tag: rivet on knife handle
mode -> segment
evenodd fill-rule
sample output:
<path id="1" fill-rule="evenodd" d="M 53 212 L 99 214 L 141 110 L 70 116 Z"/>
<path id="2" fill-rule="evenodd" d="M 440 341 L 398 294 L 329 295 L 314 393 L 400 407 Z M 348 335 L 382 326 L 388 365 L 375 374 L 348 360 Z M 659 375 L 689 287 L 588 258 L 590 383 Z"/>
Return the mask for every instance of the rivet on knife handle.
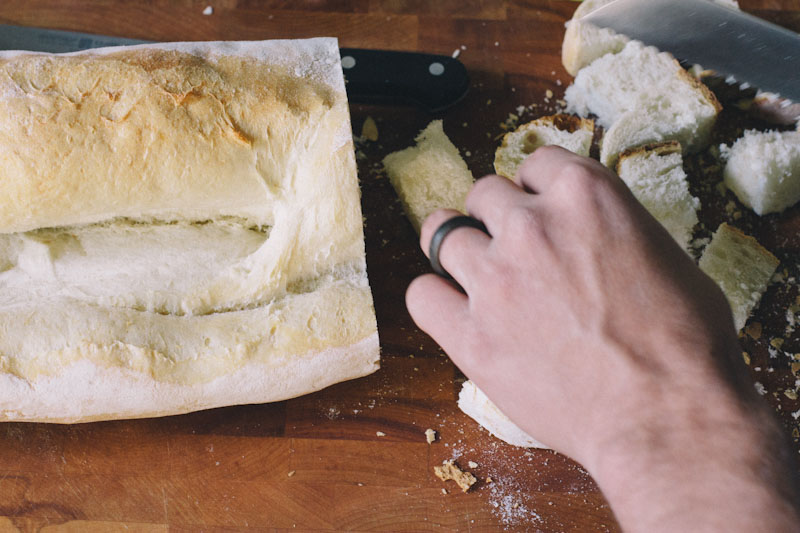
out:
<path id="1" fill-rule="evenodd" d="M 460 101 L 466 95 L 469 85 L 469 78 L 463 63 L 449 56 L 426 54 L 422 53 L 342 48 L 341 54 L 348 95 L 351 102 L 364 103 L 411 104 L 419 106 L 432 113 L 444 110 Z"/>

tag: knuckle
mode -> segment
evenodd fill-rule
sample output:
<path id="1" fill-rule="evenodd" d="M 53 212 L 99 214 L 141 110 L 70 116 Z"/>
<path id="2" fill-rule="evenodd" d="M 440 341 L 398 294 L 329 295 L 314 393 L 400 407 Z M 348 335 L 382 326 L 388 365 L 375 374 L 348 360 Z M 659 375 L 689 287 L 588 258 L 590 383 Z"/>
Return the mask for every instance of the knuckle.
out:
<path id="1" fill-rule="evenodd" d="M 466 202 L 467 208 L 471 205 L 475 205 L 482 200 L 481 199 L 491 195 L 493 191 L 504 185 L 501 180 L 509 181 L 507 179 L 496 175 L 488 175 L 476 180 L 476 181 L 467 195 Z"/>
<path id="2" fill-rule="evenodd" d="M 503 233 L 504 235 L 512 238 L 516 237 L 524 240 L 537 239 L 543 234 L 543 225 L 542 216 L 539 211 L 528 206 L 511 206 L 507 211 L 504 218 Z"/>
<path id="3" fill-rule="evenodd" d="M 564 166 L 553 187 L 554 192 L 569 199 L 574 206 L 585 208 L 594 205 L 598 196 L 604 192 L 608 184 L 605 174 L 582 162 L 576 161 Z"/>

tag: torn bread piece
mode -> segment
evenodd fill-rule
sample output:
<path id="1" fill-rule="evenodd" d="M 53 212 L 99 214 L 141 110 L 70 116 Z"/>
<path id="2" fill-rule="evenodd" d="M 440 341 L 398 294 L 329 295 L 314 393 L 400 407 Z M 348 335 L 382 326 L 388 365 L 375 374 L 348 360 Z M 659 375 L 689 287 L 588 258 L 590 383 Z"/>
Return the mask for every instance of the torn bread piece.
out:
<path id="1" fill-rule="evenodd" d="M 571 20 L 566 23 L 566 30 L 562 45 L 562 63 L 567 72 L 573 76 L 577 75 L 578 71 L 590 64 L 595 60 L 609 53 L 617 53 L 622 50 L 630 39 L 625 36 L 607 28 L 601 28 L 580 20 L 584 16 L 609 3 L 614 0 L 585 0 L 580 3 L 575 11 Z"/>
<path id="2" fill-rule="evenodd" d="M 474 179 L 458 150 L 444 133 L 442 120 L 434 120 L 415 138 L 417 145 L 388 155 L 384 158 L 383 163 L 391 183 L 398 195 L 407 216 L 418 234 L 423 221 L 434 211 L 441 208 L 449 208 L 465 212 L 465 202 L 468 193 L 474 183 Z"/>
<path id="3" fill-rule="evenodd" d="M 598 27 L 580 20 L 583 17 L 609 3 L 614 0 L 583 0 L 576 9 L 571 20 L 566 23 L 566 30 L 562 45 L 562 63 L 568 73 L 575 76 L 579 70 L 587 66 L 597 59 L 607 54 L 620 52 L 628 42 L 629 38 L 610 29 Z M 735 9 L 739 8 L 737 0 L 711 0 L 721 5 Z"/>
<path id="4" fill-rule="evenodd" d="M 741 202 L 760 215 L 780 212 L 800 201 L 800 131 L 774 131 L 762 132 L 748 129 L 730 148 L 723 147 L 723 153 L 727 160 L 723 173 L 725 185 L 734 192 Z"/>
<path id="5" fill-rule="evenodd" d="M 691 195 L 686 174 L 683 169 L 683 162 L 680 145 L 676 140 L 670 142 L 645 146 L 627 151 L 621 154 L 617 166 L 617 173 L 626 184 L 640 203 L 662 224 L 681 247 L 688 252 L 693 229 L 698 222 L 697 212 L 700 207 L 700 201 Z"/>
<path id="6" fill-rule="evenodd" d="M 567 111 L 586 117 L 592 114 L 597 116 L 598 123 L 606 129 L 601 146 L 601 162 L 613 168 L 619 154 L 627 149 L 645 144 L 673 140 L 679 141 L 685 153 L 693 153 L 707 146 L 713 126 L 721 107 L 714 94 L 682 68 L 672 56 L 632 40 L 618 54 L 607 54 L 579 72 L 574 82 L 566 91 Z"/>
<path id="7" fill-rule="evenodd" d="M 171 43 L 93 50 L 63 55 L 17 52 L 0 52 L 0 287 L 0 420 L 67 422 L 168 415 L 221 406 L 283 400 L 376 371 L 379 355 L 376 321 L 366 271 L 362 219 L 347 100 L 336 39 L 294 41 Z"/>
<path id="8" fill-rule="evenodd" d="M 750 314 L 757 306 L 779 264 L 779 260 L 767 250 L 754 238 L 723 222 L 713 235 L 711 241 L 704 250 L 699 262 L 699 267 L 719 285 L 729 302 L 733 313 L 735 327 L 737 331 L 743 328 Z"/>
<path id="9" fill-rule="evenodd" d="M 477 478 L 472 473 L 464 471 L 455 464 L 454 460 L 445 460 L 441 466 L 434 466 L 434 473 L 440 480 L 445 481 L 453 480 L 465 493 L 469 491 L 472 486 L 477 482 Z"/>
<path id="10" fill-rule="evenodd" d="M 594 132 L 594 121 L 571 115 L 557 114 L 540 118 L 520 126 L 515 131 L 505 134 L 500 147 L 496 150 L 494 163 L 495 171 L 502 176 L 513 179 L 519 167 L 527 156 L 534 152 L 539 147 L 547 145 L 558 145 L 579 155 L 588 156 L 593 138 Z"/>
<path id="11" fill-rule="evenodd" d="M 499 410 L 496 405 L 469 379 L 463 385 L 459 394 L 458 403 L 459 408 L 493 435 L 509 444 L 520 447 L 547 448 L 547 446 L 536 440 L 521 429 Z"/>

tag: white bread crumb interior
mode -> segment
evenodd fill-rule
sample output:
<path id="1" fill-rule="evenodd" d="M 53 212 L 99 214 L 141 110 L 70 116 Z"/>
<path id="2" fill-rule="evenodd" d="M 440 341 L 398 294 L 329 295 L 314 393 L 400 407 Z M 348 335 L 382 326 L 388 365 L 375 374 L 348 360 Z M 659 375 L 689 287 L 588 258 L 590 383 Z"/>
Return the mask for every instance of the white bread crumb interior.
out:
<path id="1" fill-rule="evenodd" d="M 744 326 L 750 314 L 757 306 L 779 264 L 779 260 L 761 245 L 754 238 L 723 222 L 712 236 L 712 240 L 705 249 L 699 261 L 699 267 L 719 285 L 729 302 L 733 313 L 735 327 L 738 331 Z"/>
<path id="2" fill-rule="evenodd" d="M 727 160 L 724 172 L 724 180 L 727 187 L 733 191 L 742 203 L 751 208 L 759 215 L 780 212 L 800 201 L 800 131 L 771 131 L 763 132 L 748 130 L 729 149 L 723 148 Z"/>
<path id="3" fill-rule="evenodd" d="M 383 161 L 384 167 L 395 190 L 402 203 L 405 212 L 418 234 L 423 221 L 432 213 L 439 208 L 450 208 L 465 212 L 466 197 L 475 180 L 458 150 L 444 133 L 442 120 L 434 120 L 415 137 L 416 145 L 387 155 Z"/>
<path id="4" fill-rule="evenodd" d="M 617 173 L 628 186 L 634 195 L 654 217 L 662 224 L 681 247 L 688 252 L 694 226 L 698 223 L 697 213 L 701 202 L 690 193 L 686 174 L 683 169 L 683 162 L 680 144 L 676 141 L 666 143 L 647 145 L 621 154 L 617 167 Z"/>

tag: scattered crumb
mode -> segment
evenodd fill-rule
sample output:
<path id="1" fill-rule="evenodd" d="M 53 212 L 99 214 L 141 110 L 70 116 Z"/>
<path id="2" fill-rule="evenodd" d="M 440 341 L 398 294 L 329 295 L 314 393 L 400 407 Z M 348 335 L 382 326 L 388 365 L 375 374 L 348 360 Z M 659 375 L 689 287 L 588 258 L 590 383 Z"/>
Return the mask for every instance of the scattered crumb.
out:
<path id="1" fill-rule="evenodd" d="M 365 120 L 362 126 L 361 137 L 362 139 L 370 141 L 377 141 L 379 136 L 378 129 L 374 119 L 369 115 Z"/>
<path id="2" fill-rule="evenodd" d="M 212 6 L 208 6 L 203 10 L 202 14 L 205 15 L 209 15 L 213 14 L 213 8 Z"/>
<path id="3" fill-rule="evenodd" d="M 754 382 L 754 388 L 755 386 L 757 392 L 761 395 L 765 395 L 767 391 L 764 385 L 760 382 Z"/>
<path id="4" fill-rule="evenodd" d="M 742 352 L 743 359 L 745 363 L 745 364 L 749 366 L 751 364 L 751 360 L 750 355 L 746 352 Z"/>
<path id="5" fill-rule="evenodd" d="M 520 491 L 522 487 L 520 483 L 513 479 L 501 479 L 489 485 L 489 500 L 491 507 L 491 512 L 507 527 L 516 527 L 520 524 L 524 524 L 541 523 L 542 517 L 532 509 L 521 498 Z"/>
<path id="6" fill-rule="evenodd" d="M 294 476 L 296 472 L 297 471 L 293 470 L 288 472 L 287 476 L 290 477 Z"/>
<path id="7" fill-rule="evenodd" d="M 448 491 L 444 488 L 442 488 L 441 491 L 443 495 L 449 494 L 448 493 Z"/>
<path id="8" fill-rule="evenodd" d="M 755 340 L 758 340 L 761 336 L 762 330 L 762 326 L 760 322 L 752 322 L 746 326 L 745 331 L 746 334 Z"/>
<path id="9" fill-rule="evenodd" d="M 788 389 L 784 391 L 784 395 L 788 398 L 792 400 L 796 400 L 798 397 L 798 395 L 796 391 L 789 389 Z"/>
<path id="10" fill-rule="evenodd" d="M 469 468 L 470 468 L 474 469 L 478 467 L 478 465 L 477 463 L 473 461 L 469 461 L 468 464 Z"/>
<path id="11" fill-rule="evenodd" d="M 457 48 L 453 51 L 452 56 L 453 58 L 457 58 L 460 54 L 461 50 Z"/>
<path id="12" fill-rule="evenodd" d="M 784 342 L 784 338 L 773 338 L 770 342 L 771 346 L 777 349 L 781 349 Z"/>
<path id="13" fill-rule="evenodd" d="M 376 436 L 381 437 L 383 437 L 387 435 L 384 432 L 380 431 L 376 431 Z"/>
<path id="14" fill-rule="evenodd" d="M 428 444 L 431 444 L 437 440 L 437 433 L 434 429 L 429 428 L 425 430 L 425 434 L 426 440 Z"/>
<path id="15" fill-rule="evenodd" d="M 484 481 L 488 484 L 490 484 L 494 481 L 491 476 L 487 476 L 486 480 Z"/>
<path id="16" fill-rule="evenodd" d="M 453 460 L 445 460 L 441 466 L 434 466 L 434 472 L 437 477 L 443 481 L 452 480 L 456 482 L 463 492 L 467 492 L 478 480 L 471 473 L 463 471 L 457 466 Z"/>
<path id="17" fill-rule="evenodd" d="M 554 94 L 552 90 L 548 89 L 547 89 L 545 93 L 546 98 L 550 99 L 551 98 L 552 98 Z"/>

